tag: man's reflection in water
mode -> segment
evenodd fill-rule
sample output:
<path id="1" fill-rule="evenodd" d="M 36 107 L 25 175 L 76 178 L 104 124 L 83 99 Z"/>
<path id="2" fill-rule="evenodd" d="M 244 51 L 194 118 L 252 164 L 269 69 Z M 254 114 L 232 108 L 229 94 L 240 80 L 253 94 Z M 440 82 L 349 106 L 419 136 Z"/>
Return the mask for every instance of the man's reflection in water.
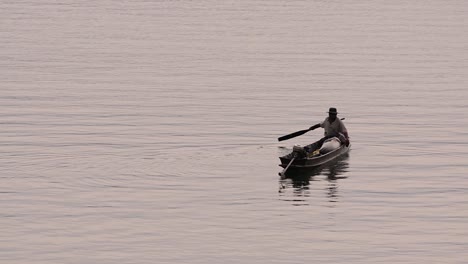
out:
<path id="1" fill-rule="evenodd" d="M 315 181 L 320 181 L 324 179 L 319 176 L 325 176 L 328 183 L 326 188 L 326 192 L 329 202 L 338 202 L 339 195 L 338 194 L 338 180 L 348 178 L 345 176 L 349 166 L 349 157 L 347 154 L 332 162 L 325 164 L 315 168 L 310 169 L 292 170 L 287 173 L 285 177 L 281 177 L 279 181 L 279 190 L 280 196 L 286 198 L 285 195 L 288 190 L 292 188 L 294 198 L 284 199 L 282 200 L 292 201 L 296 203 L 301 202 L 306 202 L 305 198 L 310 197 L 311 191 L 310 185 Z"/>

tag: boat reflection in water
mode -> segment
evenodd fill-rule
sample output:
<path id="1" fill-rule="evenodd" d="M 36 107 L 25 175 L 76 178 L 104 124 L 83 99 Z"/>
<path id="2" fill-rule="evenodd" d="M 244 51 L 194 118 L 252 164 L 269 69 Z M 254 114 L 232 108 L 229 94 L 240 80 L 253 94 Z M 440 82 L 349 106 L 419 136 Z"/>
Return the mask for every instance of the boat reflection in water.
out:
<path id="1" fill-rule="evenodd" d="M 313 196 L 310 189 L 318 189 L 311 186 L 315 182 L 319 183 L 320 182 L 326 181 L 325 192 L 329 202 L 338 202 L 339 195 L 338 194 L 338 180 L 347 178 L 346 173 L 348 172 L 349 164 L 349 154 L 347 153 L 334 160 L 316 167 L 310 168 L 292 168 L 287 171 L 285 175 L 280 177 L 279 184 L 279 193 L 283 200 L 293 202 L 294 205 L 307 205 L 307 198 Z M 319 185 L 318 188 L 322 190 L 325 189 Z M 293 195 L 287 195 L 292 191 Z"/>

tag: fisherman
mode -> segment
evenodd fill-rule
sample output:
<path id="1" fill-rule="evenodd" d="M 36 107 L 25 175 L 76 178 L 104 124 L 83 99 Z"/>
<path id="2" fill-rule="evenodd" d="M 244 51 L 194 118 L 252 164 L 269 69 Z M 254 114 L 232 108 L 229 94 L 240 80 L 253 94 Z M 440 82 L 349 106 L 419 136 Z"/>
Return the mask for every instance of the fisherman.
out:
<path id="1" fill-rule="evenodd" d="M 343 122 L 337 117 L 338 113 L 336 108 L 330 107 L 328 112 L 329 116 L 322 122 L 314 125 L 309 128 L 309 130 L 313 130 L 320 127 L 324 128 L 324 136 L 318 143 L 318 148 L 320 148 L 325 140 L 330 138 L 335 137 L 339 138 L 342 144 L 349 146 L 350 142 L 347 130 Z"/>

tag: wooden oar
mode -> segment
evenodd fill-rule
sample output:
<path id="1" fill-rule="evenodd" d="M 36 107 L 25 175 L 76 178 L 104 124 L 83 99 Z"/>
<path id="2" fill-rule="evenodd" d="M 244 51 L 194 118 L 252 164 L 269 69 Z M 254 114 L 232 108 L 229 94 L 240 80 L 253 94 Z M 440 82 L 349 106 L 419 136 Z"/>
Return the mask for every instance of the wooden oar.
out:
<path id="1" fill-rule="evenodd" d="M 278 141 L 282 141 L 299 136 L 304 134 L 319 127 L 319 125 L 317 124 L 308 129 L 298 131 L 284 136 L 278 138 Z M 341 118 L 341 120 L 344 120 L 346 118 Z"/>
<path id="2" fill-rule="evenodd" d="M 286 170 L 290 167 L 290 166 L 293 162 L 295 160 L 296 156 L 294 156 L 289 163 L 284 169 L 283 171 L 278 174 L 282 177 L 286 176 L 285 175 Z"/>
<path id="3" fill-rule="evenodd" d="M 292 138 L 299 136 L 306 133 L 312 129 L 304 129 L 306 130 L 302 130 L 283 136 L 278 138 L 278 141 L 282 141 Z"/>

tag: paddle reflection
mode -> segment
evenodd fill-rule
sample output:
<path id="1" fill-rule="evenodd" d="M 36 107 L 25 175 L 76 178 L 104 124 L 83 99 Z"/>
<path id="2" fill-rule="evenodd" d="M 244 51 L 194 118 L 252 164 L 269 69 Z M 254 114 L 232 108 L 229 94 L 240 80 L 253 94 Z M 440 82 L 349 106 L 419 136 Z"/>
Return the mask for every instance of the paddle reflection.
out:
<path id="1" fill-rule="evenodd" d="M 329 163 L 327 163 L 315 168 L 289 170 L 286 175 L 280 178 L 279 183 L 279 193 L 283 200 L 291 202 L 295 205 L 308 205 L 308 197 L 310 197 L 314 189 L 314 183 L 319 184 L 326 180 L 327 182 L 325 189 L 326 196 L 329 202 L 338 202 L 339 198 L 338 189 L 338 180 L 348 178 L 345 176 L 349 167 L 349 155 L 346 154 Z M 292 193 L 292 197 L 289 196 L 288 193 Z M 320 176 L 326 176 L 324 178 Z"/>

